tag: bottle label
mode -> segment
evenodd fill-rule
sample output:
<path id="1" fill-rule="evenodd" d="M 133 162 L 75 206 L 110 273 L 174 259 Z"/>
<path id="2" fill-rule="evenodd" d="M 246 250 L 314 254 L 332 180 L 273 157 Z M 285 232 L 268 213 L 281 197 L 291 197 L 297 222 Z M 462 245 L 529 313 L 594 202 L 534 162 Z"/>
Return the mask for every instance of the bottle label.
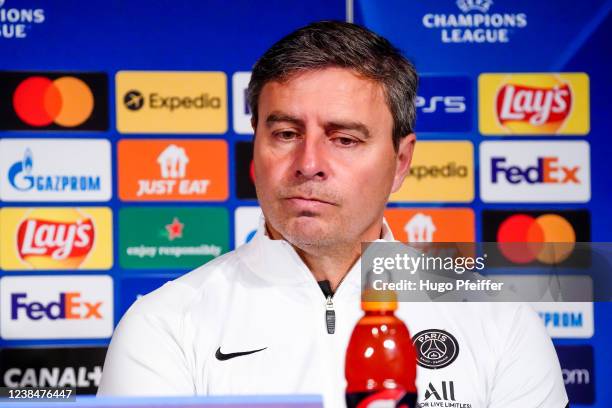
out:
<path id="1" fill-rule="evenodd" d="M 402 389 L 387 389 L 383 390 L 379 390 L 362 392 L 356 392 L 346 393 L 346 398 L 347 408 L 416 408 L 417 394 L 415 393 L 407 392 Z"/>

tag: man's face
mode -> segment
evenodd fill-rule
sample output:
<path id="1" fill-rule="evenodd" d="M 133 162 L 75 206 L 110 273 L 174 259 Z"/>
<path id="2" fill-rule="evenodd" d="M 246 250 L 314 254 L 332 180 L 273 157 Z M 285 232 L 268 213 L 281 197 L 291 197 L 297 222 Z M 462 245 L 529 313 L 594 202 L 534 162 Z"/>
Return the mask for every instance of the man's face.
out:
<path id="1" fill-rule="evenodd" d="M 270 229 L 294 245 L 305 250 L 310 247 L 357 244 L 374 232 L 380 234 L 380 222 L 389 194 L 399 188 L 408 169 L 414 141 L 413 135 L 403 139 L 398 154 L 394 150 L 392 139 L 393 120 L 381 86 L 373 81 L 361 78 L 349 70 L 340 68 L 328 68 L 298 74 L 283 82 L 269 82 L 263 88 L 259 98 L 258 120 L 254 145 L 254 165 L 257 196 Z"/>

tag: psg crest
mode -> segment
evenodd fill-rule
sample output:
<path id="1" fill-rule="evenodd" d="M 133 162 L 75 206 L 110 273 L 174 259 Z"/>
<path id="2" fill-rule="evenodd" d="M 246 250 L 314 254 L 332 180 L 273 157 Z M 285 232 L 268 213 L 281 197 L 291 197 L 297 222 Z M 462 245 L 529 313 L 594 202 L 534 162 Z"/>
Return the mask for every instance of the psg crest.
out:
<path id="1" fill-rule="evenodd" d="M 428 329 L 418 333 L 413 337 L 413 341 L 417 354 L 417 362 L 419 366 L 430 369 L 436 369 L 443 368 L 453 363 L 457 357 L 459 352 L 459 346 L 457 341 L 453 335 L 443 330 L 433 329 Z"/>

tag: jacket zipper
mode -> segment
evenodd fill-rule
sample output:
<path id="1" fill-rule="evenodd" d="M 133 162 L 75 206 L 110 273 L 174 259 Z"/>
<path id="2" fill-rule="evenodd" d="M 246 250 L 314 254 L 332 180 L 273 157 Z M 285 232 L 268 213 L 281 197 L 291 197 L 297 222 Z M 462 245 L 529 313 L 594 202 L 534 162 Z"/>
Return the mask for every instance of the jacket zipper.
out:
<path id="1" fill-rule="evenodd" d="M 326 297 L 325 310 L 326 310 L 325 317 L 327 330 L 328 334 L 334 334 L 335 332 L 336 315 L 333 300 L 333 296 L 339 292 L 342 283 L 350 271 L 342 277 L 342 278 L 338 284 L 335 293 L 330 294 Z"/>
<path id="2" fill-rule="evenodd" d="M 326 322 L 327 330 L 328 334 L 334 334 L 335 330 L 335 311 L 333 302 L 332 297 L 332 295 L 329 295 L 326 299 L 326 306 L 325 304 L 326 312 Z"/>

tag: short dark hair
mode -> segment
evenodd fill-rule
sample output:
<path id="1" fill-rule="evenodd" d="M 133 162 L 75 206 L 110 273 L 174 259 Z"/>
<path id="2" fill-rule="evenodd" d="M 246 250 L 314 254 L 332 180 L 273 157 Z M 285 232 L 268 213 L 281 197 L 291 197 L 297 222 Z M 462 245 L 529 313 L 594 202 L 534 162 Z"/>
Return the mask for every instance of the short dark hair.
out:
<path id="1" fill-rule="evenodd" d="M 386 39 L 359 25 L 336 21 L 322 21 L 310 24 L 287 35 L 267 50 L 254 66 L 248 88 L 247 97 L 255 125 L 258 119 L 258 102 L 261 91 L 265 84 L 271 81 L 283 81 L 300 72 L 336 66 L 350 69 L 362 76 L 380 83 L 383 87 L 386 100 L 394 121 L 392 136 L 393 144 L 397 152 L 400 139 L 413 132 L 416 114 L 415 100 L 418 82 L 418 76 L 412 63 L 395 47 Z"/>

